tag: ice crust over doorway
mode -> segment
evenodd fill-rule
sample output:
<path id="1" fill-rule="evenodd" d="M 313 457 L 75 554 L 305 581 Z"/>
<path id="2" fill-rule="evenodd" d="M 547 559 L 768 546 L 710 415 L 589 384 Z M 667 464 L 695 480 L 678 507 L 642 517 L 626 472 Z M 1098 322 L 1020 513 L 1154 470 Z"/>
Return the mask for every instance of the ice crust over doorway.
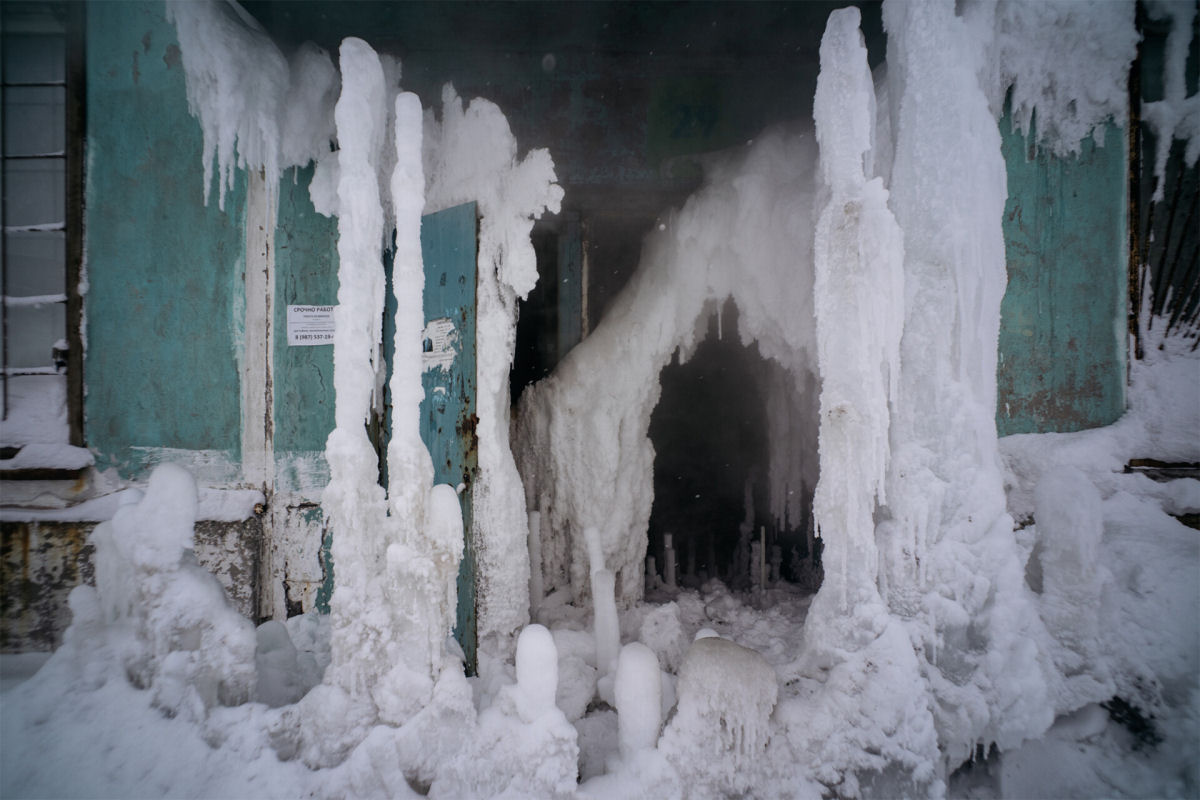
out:
<path id="1" fill-rule="evenodd" d="M 757 342 L 762 356 L 778 364 L 783 374 L 767 399 L 781 411 L 773 420 L 772 433 L 811 412 L 804 405 L 817 362 L 813 308 L 812 235 L 813 189 L 816 147 L 810 131 L 778 129 L 767 132 L 741 154 L 711 161 L 705 185 L 680 211 L 668 213 L 645 241 L 640 268 L 594 332 L 567 355 L 551 376 L 524 391 L 517 410 L 516 447 L 529 509 L 541 511 L 545 590 L 569 588 L 576 600 L 586 596 L 588 560 L 583 531 L 594 527 L 599 533 L 606 565 L 619 575 L 618 594 L 625 606 L 641 598 L 647 527 L 652 503 L 654 451 L 648 436 L 650 418 L 660 395 L 659 375 L 677 351 L 685 362 L 705 334 L 709 317 L 731 297 L 739 310 L 738 331 L 743 343 Z M 789 488 L 799 489 L 816 454 L 789 460 L 772 451 L 772 500 L 786 508 L 779 496 Z"/>

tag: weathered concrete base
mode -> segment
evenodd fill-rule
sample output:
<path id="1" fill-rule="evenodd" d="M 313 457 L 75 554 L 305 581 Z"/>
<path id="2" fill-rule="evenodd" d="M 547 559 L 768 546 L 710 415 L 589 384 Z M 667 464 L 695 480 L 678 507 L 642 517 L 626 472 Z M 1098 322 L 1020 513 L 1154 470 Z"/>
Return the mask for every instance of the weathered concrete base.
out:
<path id="1" fill-rule="evenodd" d="M 47 651 L 57 648 L 71 619 L 66 597 L 74 587 L 83 583 L 94 584 L 93 558 L 94 550 L 88 539 L 97 522 L 7 522 L 0 522 L 0 652 Z M 241 614 L 257 622 L 261 546 L 263 537 L 262 521 L 253 517 L 239 522 L 197 521 L 195 528 L 195 554 L 198 562 L 218 578 Z"/>

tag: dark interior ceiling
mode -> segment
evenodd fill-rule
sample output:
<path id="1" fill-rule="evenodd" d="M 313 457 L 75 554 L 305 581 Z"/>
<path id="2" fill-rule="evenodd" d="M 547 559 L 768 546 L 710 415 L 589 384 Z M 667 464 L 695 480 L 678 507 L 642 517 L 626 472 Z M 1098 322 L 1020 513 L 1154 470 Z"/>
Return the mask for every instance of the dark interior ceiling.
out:
<path id="1" fill-rule="evenodd" d="M 402 86 L 420 95 L 426 107 L 438 107 L 443 83 L 453 82 L 460 96 L 492 99 L 506 114 L 521 149 L 548 147 L 565 191 L 564 209 L 580 214 L 588 228 L 590 316 L 593 323 L 636 267 L 641 238 L 666 208 L 680 205 L 699 183 L 700 172 L 693 156 L 742 144 L 773 123 L 810 119 L 820 41 L 829 13 L 846 2 L 288 2 L 281 0 L 243 0 L 242 6 L 259 21 L 286 53 L 308 39 L 334 53 L 344 37 L 356 36 L 402 60 Z M 879 2 L 860 2 L 872 66 L 883 59 L 883 39 Z M 557 217 L 540 223 L 541 230 L 559 225 Z"/>

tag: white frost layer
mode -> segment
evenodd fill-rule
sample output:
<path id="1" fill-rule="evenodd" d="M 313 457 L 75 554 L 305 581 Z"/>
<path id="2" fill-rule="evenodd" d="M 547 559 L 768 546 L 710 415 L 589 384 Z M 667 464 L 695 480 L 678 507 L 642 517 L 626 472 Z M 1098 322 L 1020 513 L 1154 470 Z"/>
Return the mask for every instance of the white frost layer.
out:
<path id="1" fill-rule="evenodd" d="M 1036 127 L 1037 141 L 1062 157 L 1078 152 L 1083 139 L 1092 134 L 1100 145 L 1104 144 L 1104 124 L 1110 120 L 1125 127 L 1128 103 L 1127 77 L 1140 39 L 1134 23 L 1135 4 L 1102 0 L 1003 0 L 995 4 L 994 21 L 986 3 L 980 3 L 971 22 L 994 27 L 996 54 L 990 68 L 997 73 L 987 87 L 993 113 L 998 117 L 1003 111 L 1006 94 L 1011 87 L 1011 112 L 1016 128 L 1028 135 Z"/>
<path id="2" fill-rule="evenodd" d="M 52 469 L 81 470 L 94 464 L 94 458 L 88 449 L 64 444 L 44 444 L 36 443 L 22 446 L 16 456 L 0 460 L 0 470 Z"/>
<path id="3" fill-rule="evenodd" d="M 185 71 L 189 109 L 199 120 L 203 131 L 204 199 L 208 202 L 214 170 L 217 181 L 219 207 L 223 209 L 225 192 L 234 186 L 234 167 L 250 171 L 264 170 L 269 191 L 275 191 L 282 169 L 327 157 L 333 132 L 332 105 L 337 93 L 337 74 L 326 52 L 308 43 L 299 49 L 289 63 L 264 31 L 247 26 L 248 15 L 236 13 L 236 6 L 214 0 L 198 0 L 194 2 L 166 4 L 168 19 L 175 24 Z"/>
<path id="4" fill-rule="evenodd" d="M 9 376 L 7 382 L 7 405 L 0 421 L 0 444 L 7 446 L 18 446 L 32 444 L 67 444 L 69 437 L 66 403 L 66 375 L 25 375 L 21 376 Z"/>

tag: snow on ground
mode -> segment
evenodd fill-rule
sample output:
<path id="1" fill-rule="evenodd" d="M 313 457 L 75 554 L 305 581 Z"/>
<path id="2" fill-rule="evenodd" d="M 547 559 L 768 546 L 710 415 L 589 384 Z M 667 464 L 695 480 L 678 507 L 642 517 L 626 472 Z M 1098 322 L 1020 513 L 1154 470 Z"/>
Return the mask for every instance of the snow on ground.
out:
<path id="1" fill-rule="evenodd" d="M 621 749 L 617 714 L 607 704 L 593 700 L 596 652 L 589 611 L 553 601 L 543 608 L 541 620 L 551 630 L 558 675 L 558 706 L 546 709 L 543 687 L 524 688 L 524 665 L 488 684 L 472 678 L 476 703 L 451 714 L 449 703 L 437 710 L 453 743 L 436 742 L 425 719 L 397 728 L 378 726 L 341 766 L 311 771 L 299 759 L 281 760 L 277 747 L 289 707 L 272 708 L 263 700 L 284 684 L 311 685 L 322 659 L 322 619 L 299 616 L 287 624 L 297 653 L 281 659 L 260 628 L 257 702 L 211 708 L 199 719 L 157 708 L 154 688 L 136 689 L 121 658 L 125 635 L 96 636 L 96 623 L 77 618 L 65 645 L 32 677 L 21 679 L 43 656 L 4 656 L 0 665 L 5 681 L 0 700 L 0 794 L 6 797 L 192 796 L 197 797 L 403 797 L 411 785 L 434 796 L 487 797 L 506 788 L 483 772 L 517 772 L 555 741 L 568 762 L 577 751 L 581 797 L 696 796 L 697 777 L 714 777 L 716 759 L 690 761 L 664 747 L 631 755 Z M 1161 417 L 1143 419 L 1137 409 L 1161 405 L 1164 386 L 1173 392 L 1200 387 L 1200 358 L 1168 351 L 1136 369 L 1129 414 L 1114 426 L 1076 434 L 1009 437 L 1001 443 L 1007 456 L 1020 449 L 1024 464 L 1052 471 L 1074 468 L 1095 488 L 1102 531 L 1095 558 L 1102 584 L 1097 643 L 1116 672 L 1114 693 L 1130 704 L 1088 705 L 1058 720 L 1044 736 L 1004 753 L 985 753 L 949 778 L 948 795 L 969 798 L 1096 797 L 1191 797 L 1200 789 L 1195 752 L 1200 740 L 1200 647 L 1195 620 L 1199 617 L 1200 534 L 1171 515 L 1200 513 L 1200 481 L 1184 479 L 1163 483 L 1119 471 L 1125 451 L 1154 455 L 1153 439 L 1123 433 L 1151 425 L 1160 432 L 1180 422 Z M 663 667 L 663 697 L 675 698 L 685 651 L 704 628 L 757 652 L 781 679 L 800 648 L 811 597 L 781 583 L 767 592 L 765 608 L 713 581 L 697 591 L 650 590 L 647 602 L 620 614 L 622 641 L 645 643 Z M 802 758 L 781 742 L 779 719 L 770 721 L 771 740 L 753 763 L 743 765 L 754 797 L 819 797 L 823 789 Z M 444 789 L 438 773 L 405 779 L 440 746 L 460 757 L 442 757 L 442 769 L 456 774 Z M 1036 527 L 1025 527 L 1031 587 L 1039 588 Z M 779 706 L 810 691 L 805 680 L 779 680 Z M 526 649 L 543 662 L 535 673 L 547 682 L 549 644 L 544 637 Z M 1021 474 L 1012 473 L 1013 514 L 1022 512 Z M 1196 428 L 1185 421 L 1175 431 L 1197 448 Z M 553 784 L 508 796 L 555 796 Z M 422 724 L 428 740 L 414 743 L 412 736 Z M 846 721 L 811 719 L 814 728 Z M 507 747 L 506 761 L 486 759 Z M 886 796 L 863 784 L 863 796 Z M 488 747 L 470 741 L 473 728 Z"/>
<path id="2" fill-rule="evenodd" d="M 436 797 L 557 796 L 572 793 L 561 765 L 579 769 L 579 797 L 708 797 L 703 786 L 761 797 L 828 797 L 809 759 L 789 747 L 778 710 L 766 729 L 771 739 L 736 771 L 722 771 L 722 756 L 698 758 L 704 739 L 682 749 L 675 700 L 687 693 L 685 657 L 695 636 L 717 634 L 757 654 L 777 675 L 778 709 L 786 709 L 812 692 L 811 681 L 786 677 L 801 644 L 811 597 L 783 583 L 769 589 L 762 608 L 753 593 L 735 594 L 715 580 L 698 590 L 650 589 L 646 601 L 620 614 L 621 641 L 644 643 L 661 664 L 664 733 L 656 750 L 623 748 L 617 712 L 594 697 L 596 653 L 590 611 L 550 598 L 539 617 L 552 634 L 518 644 L 518 665 L 467 682 L 453 659 L 425 716 L 398 728 L 379 724 L 339 766 L 313 771 L 285 751 L 289 706 L 269 706 L 313 684 L 328 656 L 328 618 L 296 617 L 284 630 L 259 630 L 256 703 L 179 706 L 173 717 L 163 706 L 173 698 L 169 669 L 140 689 L 131 682 L 130 654 L 146 653 L 148 640 L 127 623 L 102 625 L 90 589 L 72 597 L 76 617 L 65 644 L 29 678 L 45 656 L 6 656 L 0 659 L 0 795 L 7 797 L 404 797 L 413 789 Z M 1178 400 L 1200 388 L 1200 358 L 1187 350 L 1190 341 L 1170 340 L 1135 367 L 1128 414 L 1114 426 L 1077 433 L 1015 436 L 1000 442 L 1009 467 L 1010 509 L 1018 519 L 1047 501 L 1021 491 L 1031 475 L 1071 475 L 1078 493 L 1056 504 L 1061 516 L 1098 522 L 1092 585 L 1098 588 L 1089 674 L 1111 682 L 1111 694 L 1058 719 L 1044 736 L 1004 752 L 983 752 L 949 777 L 948 796 L 965 798 L 1194 797 L 1200 788 L 1196 749 L 1200 742 L 1200 595 L 1200 533 L 1177 518 L 1200 512 L 1200 481 L 1189 478 L 1160 482 L 1122 470 L 1127 458 L 1156 456 L 1158 436 L 1172 438 L 1180 454 L 1194 460 L 1200 455 L 1194 407 Z M 1056 524 L 1045 511 L 1019 532 L 1029 585 L 1049 612 L 1045 572 L 1070 570 L 1070 552 L 1050 555 L 1038 529 Z M 193 569 L 161 549 L 140 568 L 118 572 L 117 584 L 141 574 L 152 590 L 162 571 Z M 125 529 L 155 535 L 162 511 L 126 505 Z M 163 641 L 156 651 L 161 666 L 183 649 L 193 669 L 213 651 Z M 545 704 L 551 656 L 557 661 L 557 704 Z M 731 676 L 710 665 L 711 680 L 744 687 L 744 670 Z M 201 591 L 191 601 L 219 611 L 220 600 Z M 846 719 L 808 719 L 814 729 L 848 724 Z M 686 730 L 690 737 L 721 731 L 720 724 Z M 863 780 L 862 796 L 891 796 Z M 1164 406 L 1189 410 L 1183 419 L 1162 414 Z M 169 485 L 167 497 L 187 496 L 186 485 Z M 161 502 L 154 483 L 141 504 Z M 113 590 L 101 578 L 99 600 Z"/>

